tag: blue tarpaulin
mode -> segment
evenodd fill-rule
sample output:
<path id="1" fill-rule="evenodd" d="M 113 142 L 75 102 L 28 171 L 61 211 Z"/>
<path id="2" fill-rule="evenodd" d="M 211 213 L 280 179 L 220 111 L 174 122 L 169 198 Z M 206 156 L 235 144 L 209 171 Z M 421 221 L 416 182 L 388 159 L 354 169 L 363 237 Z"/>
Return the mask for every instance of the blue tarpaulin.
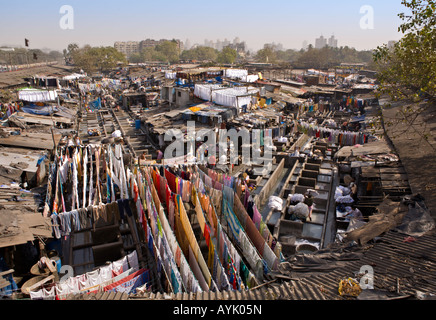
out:
<path id="1" fill-rule="evenodd" d="M 353 123 L 356 122 L 360 122 L 365 121 L 365 117 L 366 119 L 365 115 L 363 115 L 361 116 L 352 118 L 351 122 Z"/>
<path id="2" fill-rule="evenodd" d="M 53 113 L 58 111 L 58 108 L 55 106 L 44 106 L 28 105 L 30 106 L 21 107 L 20 110 L 21 111 L 25 113 L 37 115 L 41 115 L 46 116 L 53 114 Z"/>
<path id="3" fill-rule="evenodd" d="M 93 109 L 100 109 L 101 107 L 101 100 L 102 99 L 98 98 L 96 100 L 90 103 L 90 108 Z"/>

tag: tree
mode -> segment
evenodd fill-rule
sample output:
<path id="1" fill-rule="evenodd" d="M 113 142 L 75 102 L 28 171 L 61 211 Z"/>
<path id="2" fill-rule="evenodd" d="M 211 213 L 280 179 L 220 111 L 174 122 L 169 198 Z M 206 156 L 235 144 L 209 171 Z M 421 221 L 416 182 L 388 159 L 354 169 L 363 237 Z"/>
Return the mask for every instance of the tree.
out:
<path id="1" fill-rule="evenodd" d="M 217 59 L 219 63 L 226 64 L 232 64 L 236 61 L 238 54 L 236 50 L 229 47 L 225 47 L 219 54 Z"/>
<path id="2" fill-rule="evenodd" d="M 79 45 L 75 43 L 72 43 L 68 45 L 66 49 L 63 50 L 63 55 L 66 63 L 69 64 L 74 64 L 73 57 L 74 53 L 78 51 L 76 50 L 79 50 Z"/>
<path id="3" fill-rule="evenodd" d="M 125 63 L 126 59 L 124 55 L 112 47 L 93 47 L 86 45 L 82 48 L 72 47 L 68 49 L 71 55 L 74 65 L 88 73 L 91 73 L 96 71 L 105 72 L 109 71 L 116 67 L 120 63 Z"/>
<path id="4" fill-rule="evenodd" d="M 178 45 L 176 41 L 165 41 L 155 46 L 156 56 L 157 60 L 164 62 L 177 63 L 179 60 L 179 50 Z"/>
<path id="5" fill-rule="evenodd" d="M 303 53 L 298 57 L 296 61 L 296 65 L 299 67 L 308 68 L 314 68 L 316 69 L 323 68 L 323 64 L 324 58 L 320 56 L 320 50 L 309 46 L 308 50 Z"/>
<path id="6" fill-rule="evenodd" d="M 217 61 L 219 52 L 215 49 L 210 47 L 200 46 L 198 46 L 198 47 L 188 50 L 183 51 L 181 58 L 183 60 L 191 60 L 206 61 L 210 61 L 214 62 Z"/>
<path id="7" fill-rule="evenodd" d="M 399 123 L 404 130 L 401 134 L 405 134 L 409 129 L 426 141 L 428 146 L 434 150 L 434 146 L 428 141 L 430 134 L 426 129 L 424 122 L 416 123 L 420 118 L 425 117 L 429 114 L 434 113 L 434 103 L 436 99 L 436 0 L 403 0 L 402 4 L 411 11 L 410 16 L 403 13 L 397 15 L 404 21 L 397 30 L 404 35 L 394 46 L 383 45 L 377 48 L 374 54 L 374 60 L 376 64 L 378 73 L 378 79 L 380 83 L 379 94 L 386 94 L 394 101 L 402 101 L 406 104 L 399 108 L 396 117 L 393 122 L 384 122 L 386 128 Z"/>
<path id="8" fill-rule="evenodd" d="M 433 100 L 436 98 L 436 0 L 403 0 L 402 4 L 411 11 L 411 16 L 404 13 L 397 14 L 403 21 L 398 30 L 405 35 L 392 47 L 385 45 L 378 47 L 374 54 L 374 59 L 378 67 L 379 74 L 378 78 L 381 84 L 380 92 L 388 94 L 394 100 L 412 99 L 417 102 L 429 98 Z"/>
<path id="9" fill-rule="evenodd" d="M 299 58 L 300 52 L 290 49 L 289 49 L 285 51 L 281 50 L 276 52 L 277 58 L 278 60 L 291 63 L 296 61 Z"/>
<path id="10" fill-rule="evenodd" d="M 267 46 L 265 48 L 258 51 L 256 55 L 256 61 L 261 62 L 273 63 L 276 61 L 277 57 L 276 53 L 271 47 Z"/>
<path id="11" fill-rule="evenodd" d="M 92 52 L 97 58 L 97 67 L 100 71 L 105 72 L 109 71 L 113 69 L 117 66 L 119 62 L 125 63 L 126 59 L 124 55 L 118 51 L 113 47 L 102 47 L 98 48 L 92 48 Z"/>

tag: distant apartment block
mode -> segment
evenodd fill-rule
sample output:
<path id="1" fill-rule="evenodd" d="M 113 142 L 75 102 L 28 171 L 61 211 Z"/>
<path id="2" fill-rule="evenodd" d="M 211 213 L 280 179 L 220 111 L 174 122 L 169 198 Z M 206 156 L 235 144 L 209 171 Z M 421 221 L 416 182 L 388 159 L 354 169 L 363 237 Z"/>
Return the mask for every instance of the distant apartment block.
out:
<path id="1" fill-rule="evenodd" d="M 204 41 L 204 46 L 213 48 L 219 51 L 227 47 L 231 48 L 235 50 L 239 53 L 245 53 L 247 49 L 247 45 L 245 41 L 240 41 L 239 37 L 236 37 L 232 42 L 226 39 L 222 41 L 218 39 L 216 42 L 206 39 Z M 200 44 L 196 44 L 196 46 L 200 46 Z"/>
<path id="2" fill-rule="evenodd" d="M 174 41 L 172 40 L 162 39 L 158 40 L 150 39 L 145 39 L 147 40 L 139 41 L 115 42 L 114 45 L 115 49 L 129 57 L 133 54 L 138 53 L 144 49 L 149 47 L 153 48 L 162 43 L 166 41 Z M 183 51 L 183 42 L 179 40 L 175 40 L 177 43 L 178 49 L 181 51 L 179 52 Z"/>
<path id="3" fill-rule="evenodd" d="M 320 37 L 315 40 L 315 47 L 316 49 L 320 49 L 326 47 L 326 46 L 334 48 L 337 48 L 338 46 L 338 41 L 333 35 L 328 39 L 321 35 Z"/>
<path id="4" fill-rule="evenodd" d="M 338 41 L 333 35 L 329 38 L 328 42 L 328 46 L 333 48 L 337 48 L 338 46 Z"/>
<path id="5" fill-rule="evenodd" d="M 133 54 L 138 53 L 140 50 L 140 43 L 137 41 L 128 41 L 126 42 L 115 42 L 114 44 L 114 48 L 118 51 L 129 57 Z"/>
<path id="6" fill-rule="evenodd" d="M 327 44 L 327 39 L 325 38 L 321 35 L 320 37 L 315 40 L 315 48 L 318 49 L 324 48 Z"/>

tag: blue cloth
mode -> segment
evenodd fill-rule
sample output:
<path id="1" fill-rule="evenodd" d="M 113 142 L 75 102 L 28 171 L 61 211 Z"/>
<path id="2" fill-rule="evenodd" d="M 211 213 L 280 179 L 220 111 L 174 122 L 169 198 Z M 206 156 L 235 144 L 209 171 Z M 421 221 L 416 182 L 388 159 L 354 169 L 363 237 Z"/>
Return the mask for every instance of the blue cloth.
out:
<path id="1" fill-rule="evenodd" d="M 120 218 L 123 219 L 125 218 L 124 212 L 124 208 L 123 201 L 122 199 L 118 200 L 117 199 L 117 203 L 120 215 Z"/>
<path id="2" fill-rule="evenodd" d="M 128 199 L 124 199 L 123 202 L 124 208 L 128 216 L 131 217 L 133 213 L 132 212 L 130 206 L 130 200 Z"/>
<path id="3" fill-rule="evenodd" d="M 8 296 L 12 295 L 13 292 L 18 290 L 18 287 L 16 283 L 13 278 L 12 274 L 9 274 L 5 276 L 4 277 L 5 280 L 10 282 L 10 285 L 7 286 L 1 289 L 0 290 L 0 297 L 5 295 Z M 0 257 L 0 272 L 8 271 L 10 269 L 6 263 L 3 256 L 1 254 Z"/>
<path id="4" fill-rule="evenodd" d="M 27 106 L 20 108 L 20 111 L 25 113 L 37 115 L 41 115 L 48 116 L 59 110 L 54 106 L 42 106 L 30 105 L 28 106 Z"/>
<path id="5" fill-rule="evenodd" d="M 101 107 L 101 101 L 100 97 L 95 100 L 96 101 L 91 102 L 90 107 L 93 109 L 100 109 Z"/>

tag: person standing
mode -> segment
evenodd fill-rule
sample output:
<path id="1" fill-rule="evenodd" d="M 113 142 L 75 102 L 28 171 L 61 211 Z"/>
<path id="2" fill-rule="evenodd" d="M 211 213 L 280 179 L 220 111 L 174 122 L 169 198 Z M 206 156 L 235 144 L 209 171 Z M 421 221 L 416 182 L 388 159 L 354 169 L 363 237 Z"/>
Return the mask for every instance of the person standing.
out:
<path id="1" fill-rule="evenodd" d="M 314 202 L 313 197 L 310 192 L 309 193 L 305 195 L 305 198 L 303 203 L 307 205 L 309 209 L 309 213 L 308 218 L 311 222 L 312 220 L 312 216 L 313 204 Z"/>

